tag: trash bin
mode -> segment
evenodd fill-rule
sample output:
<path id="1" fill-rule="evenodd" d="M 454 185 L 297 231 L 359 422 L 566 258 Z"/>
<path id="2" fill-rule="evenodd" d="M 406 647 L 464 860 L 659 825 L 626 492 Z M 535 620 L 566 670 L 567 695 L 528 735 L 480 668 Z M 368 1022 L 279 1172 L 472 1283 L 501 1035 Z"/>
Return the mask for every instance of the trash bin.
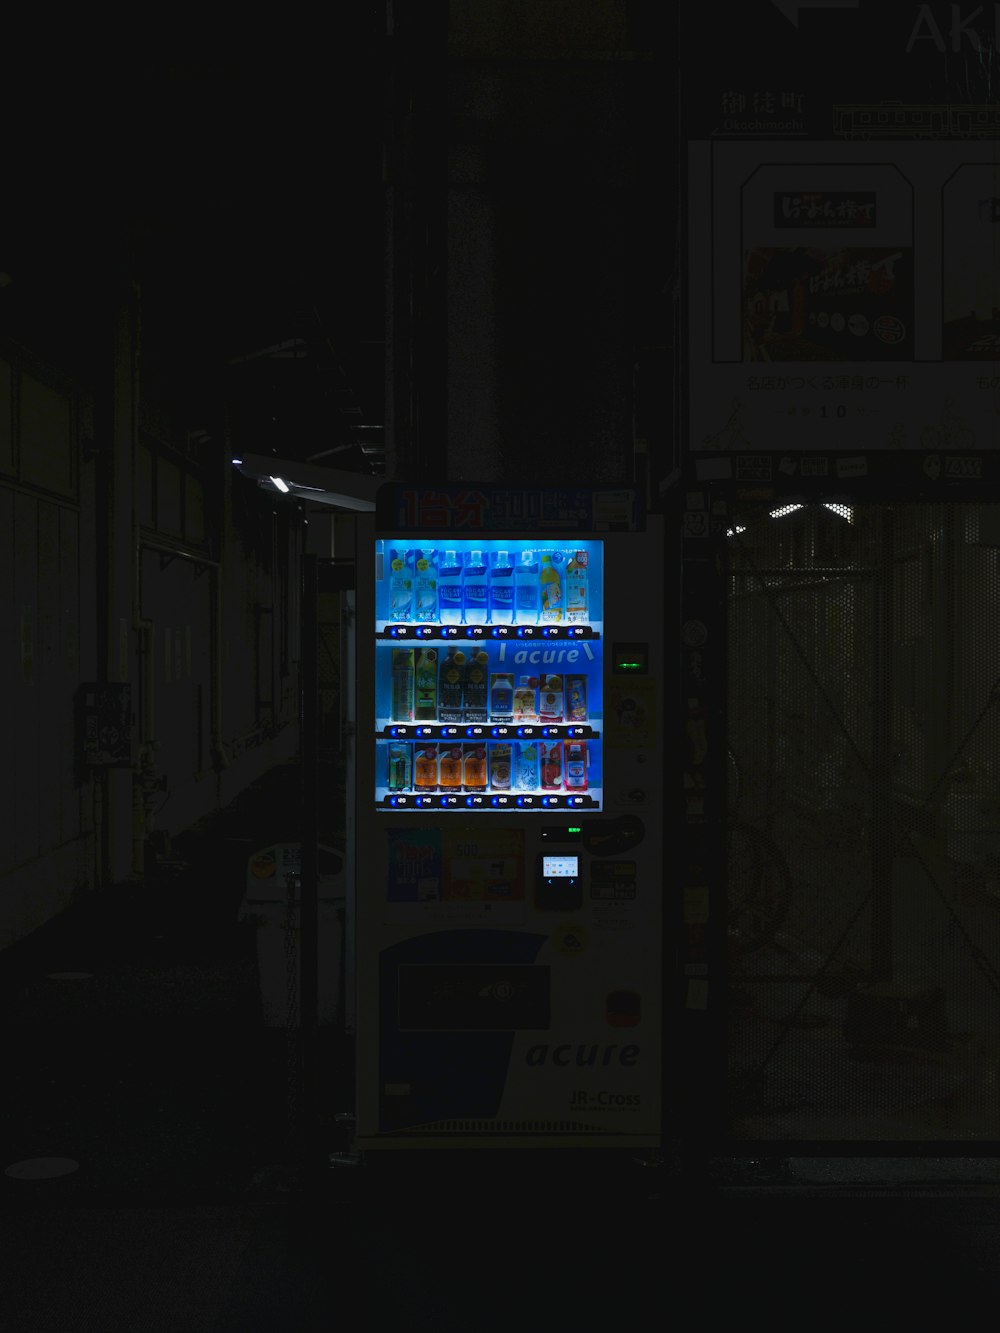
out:
<path id="1" fill-rule="evenodd" d="M 245 892 L 239 910 L 239 919 L 256 925 L 257 962 L 263 1019 L 266 1027 L 283 1028 L 289 1025 L 290 1009 L 289 981 L 291 972 L 296 1008 L 299 997 L 301 933 L 301 843 L 277 843 L 261 849 L 248 857 Z M 318 849 L 317 919 L 318 981 L 318 1024 L 334 1025 L 339 1020 L 344 948 L 345 879 L 343 853 L 322 844 Z M 290 879 L 293 894 L 292 913 L 289 918 L 288 888 Z"/>

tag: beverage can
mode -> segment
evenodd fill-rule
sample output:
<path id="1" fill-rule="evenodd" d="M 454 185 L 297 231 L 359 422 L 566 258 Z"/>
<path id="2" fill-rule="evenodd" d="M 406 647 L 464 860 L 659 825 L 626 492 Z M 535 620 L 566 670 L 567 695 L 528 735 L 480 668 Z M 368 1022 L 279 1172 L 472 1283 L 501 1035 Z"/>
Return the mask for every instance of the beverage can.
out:
<path id="1" fill-rule="evenodd" d="M 587 720 L 588 714 L 587 689 L 587 676 L 582 674 L 575 674 L 566 676 L 566 720 L 573 722 L 583 722 Z"/>

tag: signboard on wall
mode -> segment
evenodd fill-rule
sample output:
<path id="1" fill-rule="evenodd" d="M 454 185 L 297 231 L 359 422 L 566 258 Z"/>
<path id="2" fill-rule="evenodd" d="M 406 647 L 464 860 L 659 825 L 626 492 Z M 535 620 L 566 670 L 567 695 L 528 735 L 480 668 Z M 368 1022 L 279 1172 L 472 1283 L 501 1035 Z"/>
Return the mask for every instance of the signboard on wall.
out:
<path id="1" fill-rule="evenodd" d="M 682 19 L 683 50 L 692 55 L 683 129 L 687 166 L 687 362 L 684 433 L 691 453 L 995 449 L 1000 445 L 1000 153 L 1000 109 L 994 101 L 1000 6 L 882 5 L 859 0 L 853 4 L 750 4 L 726 22 L 748 30 L 712 46 L 713 68 L 696 63 L 706 15 Z"/>
<path id="2" fill-rule="evenodd" d="M 704 295 L 690 303 L 689 336 L 688 433 L 691 451 L 992 449 L 1000 443 L 1000 184 L 993 144 L 944 141 L 895 144 L 888 164 L 882 143 L 814 143 L 804 165 L 800 145 L 702 142 L 689 145 L 691 223 L 713 198 L 712 226 L 689 228 L 691 289 Z M 871 200 L 864 229 L 847 232 L 837 216 L 821 227 L 809 210 L 839 199 Z"/>

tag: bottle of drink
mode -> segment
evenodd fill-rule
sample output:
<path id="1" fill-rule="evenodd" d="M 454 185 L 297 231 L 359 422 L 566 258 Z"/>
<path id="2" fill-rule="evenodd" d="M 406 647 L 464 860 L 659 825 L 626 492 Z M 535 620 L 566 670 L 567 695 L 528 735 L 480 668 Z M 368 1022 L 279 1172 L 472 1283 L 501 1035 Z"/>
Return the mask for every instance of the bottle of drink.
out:
<path id="1" fill-rule="evenodd" d="M 464 769 L 463 780 L 464 790 L 472 792 L 485 791 L 487 786 L 486 744 L 477 744 L 466 744 L 464 748 Z"/>
<path id="2" fill-rule="evenodd" d="M 390 550 L 390 619 L 395 623 L 408 622 L 412 619 L 414 603 L 413 590 L 413 552 L 402 548 Z"/>
<path id="3" fill-rule="evenodd" d="M 541 786 L 543 790 L 560 790 L 562 786 L 562 772 L 563 744 L 560 740 L 549 743 L 542 742 L 539 747 L 540 751 Z"/>
<path id="4" fill-rule="evenodd" d="M 414 706 L 414 649 L 392 648 L 392 700 L 391 715 L 394 722 L 412 722 Z"/>
<path id="5" fill-rule="evenodd" d="M 539 721 L 543 723 L 563 722 L 564 712 L 564 692 L 562 675 L 549 674 L 542 677 L 540 683 L 538 713 Z"/>
<path id="6" fill-rule="evenodd" d="M 444 659 L 441 664 L 439 680 L 439 718 L 442 723 L 455 723 L 463 721 L 463 687 L 465 671 L 466 653 L 460 649 L 450 646 Z"/>
<path id="7" fill-rule="evenodd" d="M 567 790 L 576 791 L 585 791 L 587 787 L 587 747 L 584 741 L 568 740 L 564 742 L 565 748 L 565 785 Z"/>
<path id="8" fill-rule="evenodd" d="M 532 551 L 523 551 L 514 572 L 515 596 L 515 618 L 517 624 L 534 624 L 538 623 L 539 607 L 539 564 Z"/>
<path id="9" fill-rule="evenodd" d="M 516 748 L 516 763 L 514 773 L 515 785 L 518 790 L 524 792 L 536 791 L 540 785 L 539 778 L 539 756 L 538 745 L 534 742 L 525 743 L 519 742 Z"/>
<path id="10" fill-rule="evenodd" d="M 585 622 L 589 619 L 588 600 L 588 552 L 584 550 L 573 551 L 566 567 L 566 620 L 571 623 Z"/>
<path id="11" fill-rule="evenodd" d="M 566 687 L 565 700 L 566 720 L 575 723 L 586 722 L 588 715 L 587 688 L 587 678 L 585 674 L 566 675 L 565 682 Z"/>
<path id="12" fill-rule="evenodd" d="M 464 721 L 469 722 L 486 722 L 488 717 L 488 653 L 481 649 L 473 653 L 466 669 L 464 684 Z"/>
<path id="13" fill-rule="evenodd" d="M 438 787 L 438 751 L 436 745 L 416 745 L 415 750 L 414 777 L 414 785 L 416 789 L 424 793 L 436 791 Z"/>
<path id="14" fill-rule="evenodd" d="M 540 576 L 541 620 L 542 624 L 563 622 L 564 614 L 562 582 L 558 566 L 561 562 L 561 552 L 543 552 L 541 559 L 542 564 Z"/>
<path id="15" fill-rule="evenodd" d="M 469 554 L 465 565 L 463 587 L 463 599 L 465 624 L 486 624 L 488 616 L 488 567 L 481 550 L 473 550 Z"/>
<path id="16" fill-rule="evenodd" d="M 504 722 L 513 720 L 514 677 L 512 673 L 490 673 L 489 704 L 489 715 L 491 720 Z"/>
<path id="17" fill-rule="evenodd" d="M 419 623 L 431 623 L 438 622 L 437 551 L 425 548 L 416 552 L 415 593 L 415 620 Z"/>
<path id="18" fill-rule="evenodd" d="M 407 742 L 390 742 L 388 749 L 388 766 L 387 785 L 390 792 L 406 791 L 410 788 L 411 754 L 411 745 Z"/>
<path id="19" fill-rule="evenodd" d="M 529 723 L 538 722 L 537 692 L 538 682 L 537 677 L 527 676 L 521 676 L 519 686 L 514 690 L 513 705 L 513 718 L 514 722 Z"/>
<path id="20" fill-rule="evenodd" d="M 445 550 L 438 569 L 438 593 L 439 619 L 441 624 L 458 624 L 462 622 L 463 602 L 462 588 L 463 574 L 463 565 L 458 553 L 453 550 Z"/>
<path id="21" fill-rule="evenodd" d="M 424 647 L 418 651 L 415 672 L 415 688 L 414 721 L 431 721 L 437 719 L 437 649 Z"/>
<path id="22" fill-rule="evenodd" d="M 509 791 L 511 787 L 511 744 L 507 742 L 500 742 L 489 745 L 489 776 L 491 789 L 495 791 Z"/>
<path id="23" fill-rule="evenodd" d="M 500 550 L 492 557 L 489 583 L 490 621 L 495 624 L 513 624 L 514 612 L 514 567 L 507 550 Z"/>
<path id="24" fill-rule="evenodd" d="M 442 752 L 439 769 L 439 784 L 442 791 L 452 791 L 461 789 L 463 780 L 463 752 L 461 746 L 452 746 Z"/>

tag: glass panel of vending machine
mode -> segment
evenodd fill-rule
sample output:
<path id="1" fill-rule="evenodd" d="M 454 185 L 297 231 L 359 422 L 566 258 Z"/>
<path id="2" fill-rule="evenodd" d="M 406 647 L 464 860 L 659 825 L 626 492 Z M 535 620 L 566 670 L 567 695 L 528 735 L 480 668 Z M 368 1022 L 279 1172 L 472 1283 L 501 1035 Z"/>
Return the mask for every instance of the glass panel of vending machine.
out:
<path id="1" fill-rule="evenodd" d="M 416 534 L 412 540 L 385 538 L 376 541 L 375 668 L 375 809 L 390 811 L 599 811 L 603 808 L 602 719 L 604 544 L 600 539 L 446 539 L 432 543 Z"/>

